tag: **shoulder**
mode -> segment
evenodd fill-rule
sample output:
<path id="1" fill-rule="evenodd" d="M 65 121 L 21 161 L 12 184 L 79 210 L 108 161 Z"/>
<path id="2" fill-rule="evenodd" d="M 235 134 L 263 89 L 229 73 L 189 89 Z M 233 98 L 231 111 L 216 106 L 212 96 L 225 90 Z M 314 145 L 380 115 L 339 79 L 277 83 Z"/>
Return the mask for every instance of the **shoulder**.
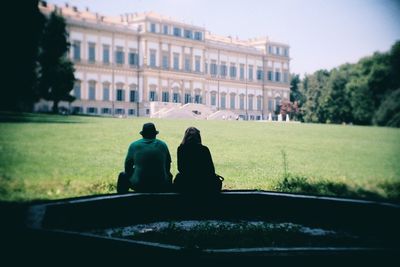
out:
<path id="1" fill-rule="evenodd" d="M 209 148 L 207 146 L 201 145 L 201 149 L 205 151 L 210 152 Z"/>
<path id="2" fill-rule="evenodd" d="M 140 144 L 141 144 L 143 139 L 139 139 L 131 143 L 129 147 L 134 147 Z"/>
<path id="3" fill-rule="evenodd" d="M 166 147 L 167 148 L 168 148 L 167 144 L 163 141 L 159 139 L 155 139 L 155 143 L 156 142 L 162 146 Z"/>

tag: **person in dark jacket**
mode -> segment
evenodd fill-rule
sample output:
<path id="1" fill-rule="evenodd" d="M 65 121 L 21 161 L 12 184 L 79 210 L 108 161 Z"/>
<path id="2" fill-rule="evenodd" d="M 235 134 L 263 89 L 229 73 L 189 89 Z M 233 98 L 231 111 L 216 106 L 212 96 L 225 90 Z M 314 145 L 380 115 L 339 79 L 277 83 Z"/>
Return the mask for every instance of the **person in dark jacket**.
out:
<path id="1" fill-rule="evenodd" d="M 118 179 L 117 188 L 117 193 L 124 193 L 128 192 L 129 188 L 139 192 L 161 192 L 170 191 L 172 188 L 172 174 L 170 173 L 171 157 L 167 145 L 162 141 L 155 138 L 158 133 L 153 123 L 145 123 L 141 132 L 139 133 L 144 137 L 130 144 L 125 160 L 125 172 L 121 172 Z"/>
<path id="2" fill-rule="evenodd" d="M 194 127 L 189 127 L 185 132 L 183 140 L 177 150 L 178 171 L 179 171 L 174 180 L 174 186 L 176 191 L 184 193 L 193 192 L 191 193 L 212 192 L 220 192 L 222 185 L 222 183 L 215 173 L 215 170 L 210 151 L 207 146 L 202 145 L 200 131 Z"/>

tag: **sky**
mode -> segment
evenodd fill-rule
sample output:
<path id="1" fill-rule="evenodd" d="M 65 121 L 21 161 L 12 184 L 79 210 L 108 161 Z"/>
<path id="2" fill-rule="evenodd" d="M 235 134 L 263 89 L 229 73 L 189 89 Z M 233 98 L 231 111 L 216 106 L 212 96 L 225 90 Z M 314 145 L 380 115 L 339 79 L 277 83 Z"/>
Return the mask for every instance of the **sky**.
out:
<path id="1" fill-rule="evenodd" d="M 345 63 L 355 63 L 361 58 L 372 54 L 376 51 L 384 52 L 389 50 L 396 40 L 400 40 L 400 0 L 111 0 L 48 0 L 47 2 L 63 6 L 66 2 L 81 9 L 88 7 L 91 11 L 113 16 L 128 13 L 152 11 L 192 24 L 205 27 L 211 33 L 245 39 L 263 36 L 268 36 L 270 40 L 290 44 L 291 72 L 302 76 L 306 73 L 310 74 L 320 69 L 331 69 Z"/>

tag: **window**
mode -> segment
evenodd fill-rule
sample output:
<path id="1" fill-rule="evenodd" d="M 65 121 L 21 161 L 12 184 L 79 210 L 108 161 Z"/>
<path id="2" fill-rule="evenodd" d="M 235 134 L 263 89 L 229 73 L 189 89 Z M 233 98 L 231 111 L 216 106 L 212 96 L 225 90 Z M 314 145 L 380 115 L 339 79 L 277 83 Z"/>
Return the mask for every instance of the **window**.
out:
<path id="1" fill-rule="evenodd" d="M 150 67 L 156 67 L 156 51 L 154 50 L 150 50 Z"/>
<path id="2" fill-rule="evenodd" d="M 81 83 L 82 82 L 79 81 L 75 82 L 74 87 L 74 95 L 76 99 L 76 100 L 80 100 L 81 98 Z"/>
<path id="3" fill-rule="evenodd" d="M 270 44 L 268 47 L 268 51 L 270 55 L 271 54 L 273 53 L 273 48 Z"/>
<path id="4" fill-rule="evenodd" d="M 109 64 L 110 62 L 110 47 L 107 45 L 103 45 L 103 63 L 105 64 Z"/>
<path id="5" fill-rule="evenodd" d="M 275 74 L 275 81 L 280 82 L 281 77 L 281 73 L 278 71 L 276 71 Z"/>
<path id="6" fill-rule="evenodd" d="M 202 32 L 195 32 L 194 37 L 195 40 L 202 40 Z"/>
<path id="7" fill-rule="evenodd" d="M 123 48 L 121 47 L 117 47 L 116 56 L 116 63 L 121 65 L 124 64 L 124 55 Z"/>
<path id="8" fill-rule="evenodd" d="M 216 93 L 212 93 L 211 96 L 211 104 L 212 106 L 216 106 Z"/>
<path id="9" fill-rule="evenodd" d="M 189 72 L 190 70 L 191 72 L 191 63 L 190 56 L 185 56 L 184 63 L 184 67 L 185 71 Z"/>
<path id="10" fill-rule="evenodd" d="M 109 108 L 102 108 L 101 111 L 102 114 L 111 114 L 111 109 Z"/>
<path id="11" fill-rule="evenodd" d="M 236 78 L 236 66 L 232 65 L 230 67 L 230 77 L 232 78 Z"/>
<path id="12" fill-rule="evenodd" d="M 179 93 L 173 93 L 173 102 L 175 103 L 179 103 L 180 101 L 180 97 Z"/>
<path id="13" fill-rule="evenodd" d="M 184 30 L 184 37 L 190 39 L 191 39 L 193 38 L 192 34 L 193 35 L 191 30 Z"/>
<path id="14" fill-rule="evenodd" d="M 87 113 L 92 114 L 97 114 L 97 108 L 93 107 L 88 107 L 87 109 Z"/>
<path id="15" fill-rule="evenodd" d="M 273 81 L 273 72 L 272 71 L 268 71 L 268 79 L 269 81 Z"/>
<path id="16" fill-rule="evenodd" d="M 179 70 L 179 55 L 178 53 L 174 53 L 173 56 L 173 64 L 174 70 Z"/>
<path id="17" fill-rule="evenodd" d="M 96 83 L 94 81 L 90 81 L 89 84 L 89 100 L 95 100 L 96 96 L 96 87 L 95 89 Z"/>
<path id="18" fill-rule="evenodd" d="M 135 90 L 130 90 L 130 102 L 136 102 L 137 100 L 137 91 Z"/>
<path id="19" fill-rule="evenodd" d="M 136 52 L 129 52 L 129 65 L 132 66 L 138 66 L 138 53 Z"/>
<path id="20" fill-rule="evenodd" d="M 283 75 L 283 82 L 287 83 L 288 81 L 288 72 L 284 72 Z"/>
<path id="21" fill-rule="evenodd" d="M 129 115 L 135 115 L 136 113 L 135 109 L 129 109 L 128 112 Z"/>
<path id="22" fill-rule="evenodd" d="M 78 106 L 74 106 L 73 109 L 73 114 L 76 114 L 83 113 L 83 108 Z"/>
<path id="23" fill-rule="evenodd" d="M 280 47 L 276 47 L 276 54 L 279 55 L 280 55 Z"/>
<path id="24" fill-rule="evenodd" d="M 243 110 L 244 110 L 244 95 L 240 95 L 240 109 Z"/>
<path id="25" fill-rule="evenodd" d="M 125 101 L 125 90 L 121 89 L 117 89 L 116 101 Z"/>
<path id="26" fill-rule="evenodd" d="M 156 101 L 156 92 L 154 91 L 150 91 L 149 100 L 152 101 Z"/>
<path id="27" fill-rule="evenodd" d="M 162 92 L 162 102 L 169 102 L 169 92 Z"/>
<path id="28" fill-rule="evenodd" d="M 157 32 L 156 31 L 156 24 L 152 23 L 151 23 L 150 27 L 150 31 L 153 33 Z"/>
<path id="29" fill-rule="evenodd" d="M 167 69 L 169 68 L 168 59 L 168 55 L 166 54 L 165 53 L 162 57 L 162 65 L 163 69 Z"/>
<path id="30" fill-rule="evenodd" d="M 95 61 L 95 43 L 93 43 L 89 42 L 88 49 L 88 60 L 90 63 L 94 63 Z"/>
<path id="31" fill-rule="evenodd" d="M 262 69 L 260 68 L 258 68 L 257 71 L 257 80 L 263 80 L 263 75 L 264 77 Z"/>
<path id="32" fill-rule="evenodd" d="M 232 94 L 230 96 L 230 109 L 235 109 L 235 96 L 236 95 Z"/>
<path id="33" fill-rule="evenodd" d="M 251 82 L 253 79 L 253 66 L 251 65 L 249 65 L 249 72 L 248 76 L 249 76 L 248 78 Z"/>
<path id="34" fill-rule="evenodd" d="M 199 56 L 196 56 L 195 59 L 195 70 L 196 72 L 200 72 L 200 61 L 201 61 Z"/>
<path id="35" fill-rule="evenodd" d="M 240 79 L 243 80 L 244 78 L 244 64 L 240 64 Z"/>
<path id="36" fill-rule="evenodd" d="M 103 101 L 109 101 L 110 99 L 110 92 L 109 85 L 107 84 L 103 84 Z"/>
<path id="37" fill-rule="evenodd" d="M 168 26 L 169 25 L 164 25 L 163 28 L 163 34 L 168 34 L 169 29 Z"/>
<path id="38" fill-rule="evenodd" d="M 248 103 L 249 101 L 248 105 L 248 109 L 250 110 L 253 110 L 253 97 L 251 94 L 248 98 Z"/>
<path id="39" fill-rule="evenodd" d="M 288 49 L 289 48 L 284 48 L 283 53 L 284 51 L 284 56 L 289 56 Z"/>
<path id="40" fill-rule="evenodd" d="M 117 108 L 115 113 L 117 114 L 115 115 L 124 115 L 125 114 L 125 110 L 121 108 Z"/>
<path id="41" fill-rule="evenodd" d="M 227 67 L 224 62 L 223 64 L 222 62 L 222 65 L 220 67 L 221 76 L 224 77 L 226 77 L 227 73 Z"/>
<path id="42" fill-rule="evenodd" d="M 216 61 L 212 61 L 210 65 L 210 74 L 215 76 L 216 74 L 217 76 L 217 68 Z"/>
<path id="43" fill-rule="evenodd" d="M 81 57 L 80 49 L 81 43 L 80 41 L 73 41 L 73 59 L 77 61 L 80 61 Z"/>
<path id="44" fill-rule="evenodd" d="M 185 97 L 184 102 L 186 104 L 191 102 L 191 97 L 190 93 L 185 93 Z"/>
<path id="45" fill-rule="evenodd" d="M 279 98 L 278 96 L 275 100 L 275 109 L 273 110 L 280 110 L 281 100 L 280 96 Z"/>
<path id="46" fill-rule="evenodd" d="M 262 99 L 259 95 L 257 98 L 257 110 L 261 111 L 262 110 L 262 106 L 261 108 L 262 104 Z"/>
<path id="47" fill-rule="evenodd" d="M 193 102 L 197 103 L 201 103 L 202 102 L 201 95 L 197 94 L 195 96 L 195 101 Z"/>
<path id="48" fill-rule="evenodd" d="M 226 109 L 226 94 L 222 94 L 221 97 L 221 109 Z"/>
<path id="49" fill-rule="evenodd" d="M 274 111 L 273 101 L 274 100 L 270 99 L 268 101 L 268 111 L 270 112 Z"/>
<path id="50" fill-rule="evenodd" d="M 174 27 L 173 30 L 173 35 L 176 36 L 181 37 L 181 29 L 176 27 Z"/>

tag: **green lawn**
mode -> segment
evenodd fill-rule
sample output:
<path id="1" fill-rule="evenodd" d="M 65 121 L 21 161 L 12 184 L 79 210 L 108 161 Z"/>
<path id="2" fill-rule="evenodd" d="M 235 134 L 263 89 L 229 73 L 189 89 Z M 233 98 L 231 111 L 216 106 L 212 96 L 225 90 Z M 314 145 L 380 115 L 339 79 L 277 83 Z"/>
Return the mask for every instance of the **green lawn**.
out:
<path id="1" fill-rule="evenodd" d="M 14 200 L 21 201 L 37 199 L 52 199 L 93 194 L 115 192 L 116 177 L 123 167 L 124 158 L 129 144 L 140 137 L 139 132 L 143 123 L 150 121 L 154 122 L 161 133 L 157 136 L 168 144 L 172 157 L 172 173 L 176 174 L 176 150 L 187 127 L 194 126 L 201 130 L 203 144 L 210 148 L 217 173 L 225 177 L 224 189 L 255 189 L 300 192 L 356 197 L 373 197 L 400 200 L 400 129 L 373 127 L 288 123 L 276 123 L 237 121 L 162 120 L 143 118 L 126 119 L 32 114 L 19 115 L 3 113 L 0 117 L 0 200 Z M 286 165 L 282 156 L 286 154 Z"/>

